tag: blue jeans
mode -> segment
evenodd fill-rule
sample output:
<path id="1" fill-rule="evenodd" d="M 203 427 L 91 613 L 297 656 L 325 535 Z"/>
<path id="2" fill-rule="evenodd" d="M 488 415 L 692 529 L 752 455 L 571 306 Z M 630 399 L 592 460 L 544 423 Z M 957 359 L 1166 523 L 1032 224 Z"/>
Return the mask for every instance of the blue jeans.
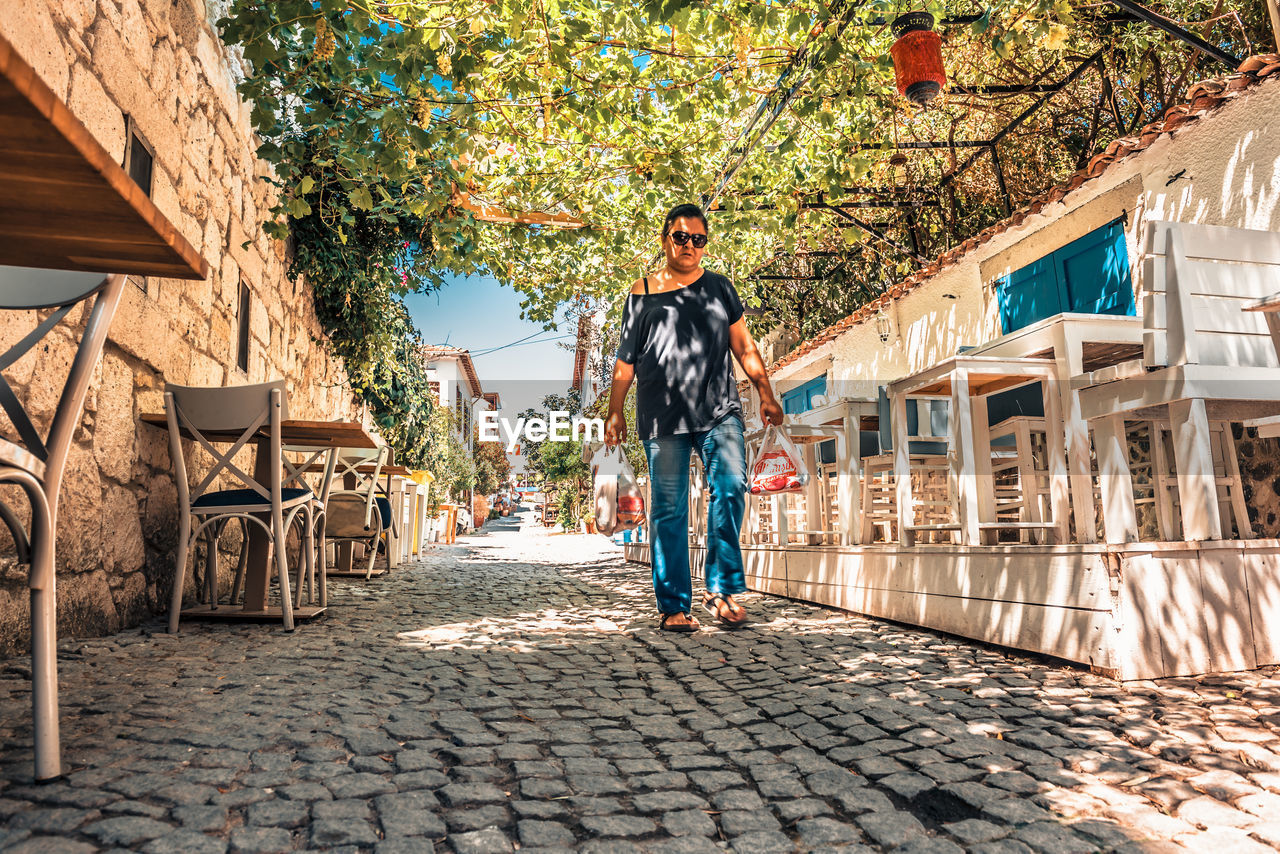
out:
<path id="1" fill-rule="evenodd" d="M 654 590 L 661 614 L 691 611 L 692 587 L 689 559 L 688 527 L 689 462 L 694 449 L 702 461 L 710 493 L 707 529 L 706 589 L 713 594 L 735 595 L 746 591 L 739 537 L 744 513 L 747 478 L 742 420 L 733 415 L 706 431 L 645 439 L 651 487 L 650 542 Z"/>

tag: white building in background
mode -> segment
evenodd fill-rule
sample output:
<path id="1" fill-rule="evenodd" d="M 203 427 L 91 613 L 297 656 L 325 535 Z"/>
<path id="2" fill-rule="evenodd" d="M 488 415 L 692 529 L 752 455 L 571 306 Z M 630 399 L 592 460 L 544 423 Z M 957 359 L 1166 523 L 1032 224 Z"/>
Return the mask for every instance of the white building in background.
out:
<path id="1" fill-rule="evenodd" d="M 496 393 L 489 395 L 485 394 L 468 350 L 447 345 L 427 345 L 422 351 L 430 385 L 437 404 L 452 410 L 455 433 L 462 442 L 466 443 L 478 412 L 485 409 L 498 408 L 498 397 Z"/>
<path id="2" fill-rule="evenodd" d="M 607 313 L 602 309 L 592 313 L 583 312 L 578 316 L 577 337 L 570 387 L 577 389 L 582 408 L 586 409 L 602 395 L 608 392 L 608 377 L 611 372 L 614 353 L 603 353 L 603 342 L 600 335 Z M 602 370 L 601 365 L 607 362 L 610 370 Z"/>

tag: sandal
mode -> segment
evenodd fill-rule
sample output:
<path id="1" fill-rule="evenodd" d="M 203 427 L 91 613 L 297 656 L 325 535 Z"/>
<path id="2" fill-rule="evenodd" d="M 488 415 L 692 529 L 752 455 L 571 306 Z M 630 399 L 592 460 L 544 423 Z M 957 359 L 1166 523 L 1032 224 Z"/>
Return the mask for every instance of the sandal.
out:
<path id="1" fill-rule="evenodd" d="M 749 618 L 745 610 L 726 595 L 707 592 L 703 600 L 703 606 L 706 611 L 716 617 L 719 623 L 725 628 L 734 629 L 742 627 L 749 622 Z"/>
<path id="2" fill-rule="evenodd" d="M 668 623 L 669 620 L 677 615 L 686 616 L 684 612 L 674 612 L 667 614 L 662 614 L 659 625 L 659 629 L 664 631 L 682 633 L 692 633 L 698 631 L 700 627 L 699 623 L 691 614 L 687 615 L 688 622 L 682 623 Z"/>

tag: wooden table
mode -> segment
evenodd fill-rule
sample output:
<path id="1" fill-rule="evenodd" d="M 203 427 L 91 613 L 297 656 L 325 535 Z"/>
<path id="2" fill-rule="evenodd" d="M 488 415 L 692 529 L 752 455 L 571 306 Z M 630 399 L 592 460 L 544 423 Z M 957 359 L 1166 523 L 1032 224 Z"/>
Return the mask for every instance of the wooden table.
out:
<path id="1" fill-rule="evenodd" d="M 92 272 L 118 272 L 186 279 L 206 279 L 209 265 L 139 187 L 4 38 L 0 36 L 0 201 L 0 264 Z"/>
<path id="2" fill-rule="evenodd" d="M 929 528 L 959 530 L 961 545 L 977 545 L 1001 527 L 1053 528 L 1059 544 L 1068 540 L 1068 510 L 1067 469 L 1063 443 L 1047 441 L 1052 523 L 1001 523 L 996 520 L 986 396 L 1035 382 L 1041 383 L 1047 436 L 1063 435 L 1057 367 L 1052 359 L 976 356 L 970 354 L 955 356 L 908 377 L 894 381 L 889 387 L 892 412 L 900 539 L 903 546 L 914 545 L 913 531 Z M 932 397 L 951 401 L 952 465 L 957 491 L 957 520 L 954 524 L 919 526 L 914 523 L 909 442 L 906 412 L 907 397 Z"/>
<path id="3" fill-rule="evenodd" d="M 1078 390 L 1071 388 L 1069 380 L 1082 374 L 1142 356 L 1144 344 L 1142 319 L 1134 316 L 1062 313 L 1002 336 L 967 353 L 971 356 L 1048 358 L 1056 364 L 1064 426 L 1070 495 L 1077 539 L 1088 544 L 1097 540 L 1093 495 L 1091 447 L 1089 425 L 1082 417 Z"/>
<path id="4" fill-rule="evenodd" d="M 95 295 L 48 439 L 46 468 L 38 479 L 47 499 L 49 529 L 56 531 L 60 484 L 70 440 L 128 274 L 157 275 L 182 279 L 206 279 L 208 264 L 4 37 L 0 37 L 0 266 L 100 273 L 107 282 Z M 55 569 L 54 543 L 32 543 L 31 588 L 35 779 L 54 779 L 61 774 L 57 703 Z"/>
<path id="5" fill-rule="evenodd" d="M 274 621 L 282 619 L 281 608 L 266 606 L 270 574 L 268 537 L 257 525 L 250 527 L 249 553 L 246 567 L 244 601 L 242 608 L 207 605 L 183 610 L 181 617 Z M 281 441 L 285 445 L 325 448 L 374 448 L 378 446 L 359 422 L 297 420 L 289 419 L 281 422 Z M 268 429 L 265 425 L 259 432 L 254 475 L 262 484 L 270 481 L 270 465 L 280 463 L 271 459 Z M 327 610 L 327 602 L 316 606 L 293 608 L 294 620 L 311 619 Z M 163 413 L 149 413 L 141 416 L 142 422 L 167 429 L 167 419 Z M 203 436 L 211 441 L 235 442 L 240 434 L 206 432 Z"/>

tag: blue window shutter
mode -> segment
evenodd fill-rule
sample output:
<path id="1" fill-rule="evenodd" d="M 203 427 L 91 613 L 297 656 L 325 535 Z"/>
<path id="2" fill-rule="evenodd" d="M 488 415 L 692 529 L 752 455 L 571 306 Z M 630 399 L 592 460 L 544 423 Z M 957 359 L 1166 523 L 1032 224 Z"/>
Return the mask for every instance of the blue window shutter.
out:
<path id="1" fill-rule="evenodd" d="M 1117 220 L 1071 243 L 1054 253 L 1060 267 L 1067 294 L 1068 311 L 1097 314 L 1132 315 L 1136 313 L 1122 221 Z"/>
<path id="2" fill-rule="evenodd" d="M 825 394 L 826 390 L 826 375 L 824 374 L 807 382 L 802 385 L 783 394 L 781 403 L 785 414 L 797 414 L 813 409 L 813 397 Z"/>
<path id="3" fill-rule="evenodd" d="M 815 406 L 813 399 L 826 394 L 826 373 L 816 378 L 805 385 L 806 393 L 806 409 L 813 409 Z"/>
<path id="4" fill-rule="evenodd" d="M 1116 220 L 1078 239 L 1043 258 L 1000 279 L 996 289 L 1003 333 L 1008 333 L 1062 312 L 1126 315 L 1136 314 L 1122 221 Z"/>
<path id="5" fill-rule="evenodd" d="M 785 414 L 797 414 L 805 411 L 805 397 L 803 388 L 798 388 L 784 393 L 781 400 L 783 408 Z"/>
<path id="6" fill-rule="evenodd" d="M 1013 272 L 1001 280 L 997 286 L 997 294 L 1003 331 L 1008 333 L 1059 313 L 1063 312 L 1057 266 L 1051 255 Z"/>

